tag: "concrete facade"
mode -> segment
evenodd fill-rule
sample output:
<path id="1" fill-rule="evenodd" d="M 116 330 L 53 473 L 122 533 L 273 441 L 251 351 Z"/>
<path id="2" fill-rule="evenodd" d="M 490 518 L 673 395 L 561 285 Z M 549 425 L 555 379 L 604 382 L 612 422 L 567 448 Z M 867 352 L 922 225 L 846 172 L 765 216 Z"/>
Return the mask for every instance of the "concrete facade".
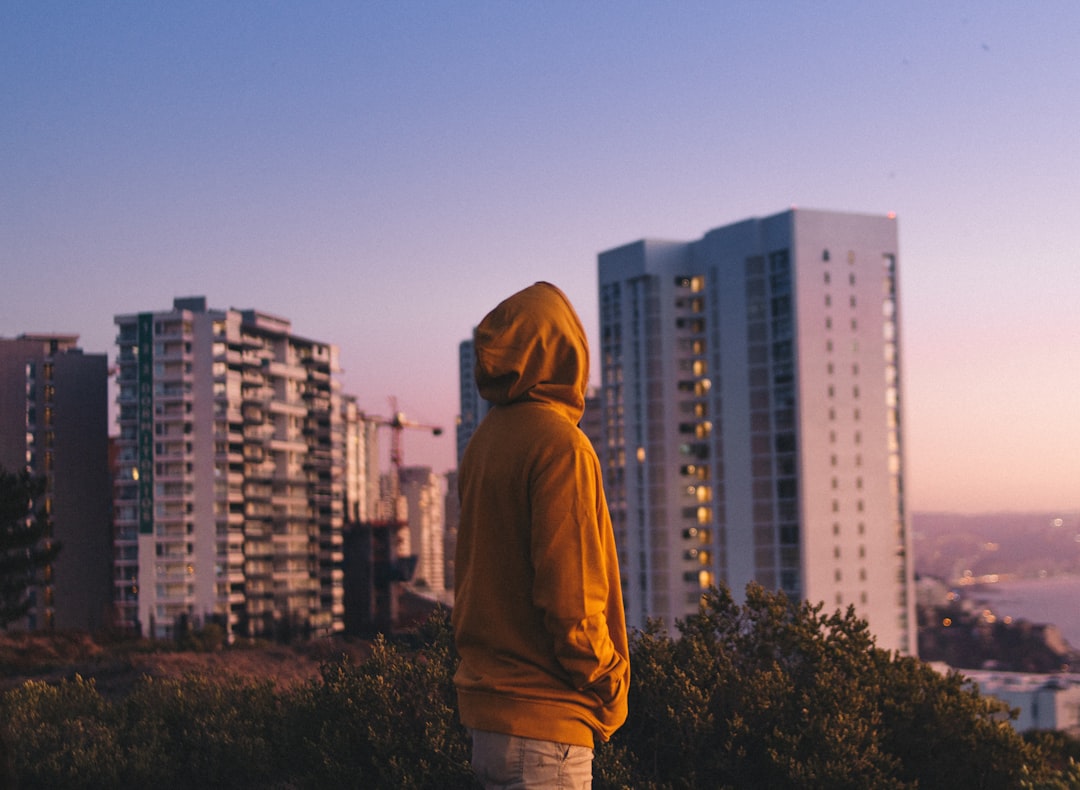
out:
<path id="1" fill-rule="evenodd" d="M 420 466 L 401 467 L 399 478 L 400 494 L 405 501 L 408 545 L 404 553 L 416 556 L 417 560 L 411 585 L 441 596 L 445 590 L 445 567 L 444 563 L 445 531 L 443 478 L 433 473 L 430 467 Z"/>
<path id="2" fill-rule="evenodd" d="M 80 629 L 93 632 L 111 623 L 112 583 L 111 513 L 107 394 L 108 368 L 105 354 L 85 354 L 77 347 L 78 335 L 25 334 L 13 339 L 0 339 L 0 463 L 9 473 L 29 469 L 33 474 L 45 477 L 47 486 L 45 506 L 52 523 L 51 539 L 62 544 L 59 556 L 45 574 L 45 585 L 34 593 L 36 604 L 24 626 L 30 628 Z"/>
<path id="3" fill-rule="evenodd" d="M 456 429 L 456 451 L 457 463 L 460 464 L 466 447 L 472 435 L 491 406 L 480 395 L 475 380 L 475 348 L 473 340 L 469 339 L 459 343 L 459 395 L 460 409 Z"/>
<path id="4" fill-rule="evenodd" d="M 290 321 L 253 310 L 208 310 L 205 298 L 176 299 L 171 310 L 118 316 L 118 472 L 115 487 L 116 593 L 124 623 L 150 635 L 167 638 L 186 623 L 220 622 L 230 634 L 277 636 L 295 631 L 329 633 L 342 630 L 342 532 L 344 517 L 344 440 L 336 346 L 292 335 Z"/>
<path id="5" fill-rule="evenodd" d="M 916 652 L 912 559 L 903 491 L 903 458 L 896 219 L 819 211 L 795 210 L 718 228 L 694 242 L 643 240 L 601 253 L 598 258 L 602 432 L 600 454 L 621 557 L 628 622 L 639 627 L 651 616 L 668 623 L 696 611 L 703 589 L 723 581 L 738 600 L 749 581 L 833 608 L 853 606 L 869 623 L 881 646 L 908 654 Z"/>

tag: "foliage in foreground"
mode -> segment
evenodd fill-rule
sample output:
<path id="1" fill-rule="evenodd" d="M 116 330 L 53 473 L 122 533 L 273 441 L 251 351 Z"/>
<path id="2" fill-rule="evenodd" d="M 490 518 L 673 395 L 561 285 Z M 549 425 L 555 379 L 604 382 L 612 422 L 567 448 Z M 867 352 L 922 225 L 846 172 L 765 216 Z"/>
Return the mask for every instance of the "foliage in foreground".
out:
<path id="1" fill-rule="evenodd" d="M 1023 739 L 1009 726 L 1006 706 L 978 694 L 958 675 L 941 676 L 917 660 L 893 656 L 875 647 L 865 625 L 851 613 L 823 615 L 820 606 L 798 605 L 751 585 L 745 603 L 737 606 L 725 590 L 710 592 L 699 614 L 680 624 L 677 638 L 652 627 L 633 638 L 630 719 L 609 743 L 598 746 L 594 781 L 596 788 L 946 788 L 1063 788 L 1080 785 L 1080 773 L 1067 754 L 1077 744 L 1059 738 Z M 324 664 L 320 679 L 283 691 L 259 679 L 191 676 L 179 681 L 144 680 L 122 700 L 106 700 L 91 682 L 79 678 L 53 686 L 32 681 L 0 697 L 0 723 L 6 722 L 13 774 L 22 788 L 154 787 L 160 790 L 187 788 L 472 788 L 467 736 L 457 721 L 452 683 L 455 659 L 447 613 L 439 612 L 409 644 L 378 639 L 369 658 L 356 664 L 343 660 Z"/>

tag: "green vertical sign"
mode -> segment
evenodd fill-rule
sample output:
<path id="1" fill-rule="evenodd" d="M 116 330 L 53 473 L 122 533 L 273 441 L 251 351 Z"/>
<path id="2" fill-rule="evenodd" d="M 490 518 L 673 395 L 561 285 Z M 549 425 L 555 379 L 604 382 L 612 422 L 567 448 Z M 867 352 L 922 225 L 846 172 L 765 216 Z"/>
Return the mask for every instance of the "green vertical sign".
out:
<path id="1" fill-rule="evenodd" d="M 153 361 L 153 314 L 143 313 L 138 315 L 137 350 L 138 423 L 138 476 L 139 534 L 154 534 L 154 456 Z"/>

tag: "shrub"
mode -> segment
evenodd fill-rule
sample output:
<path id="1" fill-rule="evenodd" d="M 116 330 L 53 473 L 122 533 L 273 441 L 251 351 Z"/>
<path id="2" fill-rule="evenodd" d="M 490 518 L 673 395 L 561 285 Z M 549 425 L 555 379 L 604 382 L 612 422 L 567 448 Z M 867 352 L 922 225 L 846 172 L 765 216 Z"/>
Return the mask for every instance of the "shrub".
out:
<path id="1" fill-rule="evenodd" d="M 6 722 L 11 771 L 19 780 L 18 786 L 24 788 L 93 788 L 121 786 L 119 779 L 123 769 L 122 747 L 112 710 L 97 691 L 93 682 L 77 676 L 72 680 L 55 685 L 31 681 L 5 694 L 0 701 L 0 721 Z"/>
<path id="2" fill-rule="evenodd" d="M 421 649 L 408 652 L 379 636 L 368 659 L 356 666 L 346 661 L 323 664 L 321 679 L 296 692 L 289 703 L 294 715 L 289 728 L 298 741 L 291 750 L 304 765 L 302 787 L 327 787 L 448 788 L 476 786 L 468 762 L 468 743 L 465 731 L 457 721 L 452 680 L 455 662 L 450 622 L 444 610 L 438 610 L 420 634 Z"/>
<path id="3" fill-rule="evenodd" d="M 597 745 L 593 784 L 598 788 L 930 788 L 963 787 L 1062 790 L 1080 785 L 1075 743 L 1045 734 L 1024 740 L 1009 726 L 1010 711 L 999 701 L 984 697 L 959 674 L 940 675 L 921 662 L 877 649 L 864 623 L 852 611 L 823 614 L 822 609 L 750 586 L 744 603 L 737 605 L 725 589 L 710 591 L 698 613 L 678 624 L 675 638 L 653 624 L 631 640 L 630 718 L 609 743 Z M 13 774 L 22 788 L 150 787 L 159 790 L 186 788 L 474 788 L 466 733 L 457 720 L 452 677 L 456 660 L 448 617 L 442 609 L 410 639 L 377 639 L 369 656 L 357 663 L 342 659 L 323 663 L 320 678 L 283 691 L 258 678 L 188 676 L 178 680 L 142 680 L 121 700 L 104 699 L 93 683 L 79 677 L 54 685 L 31 681 L 0 696 L 0 724 L 6 725 L 7 759 L 0 747 L 0 780 Z"/>
<path id="4" fill-rule="evenodd" d="M 791 602 L 784 596 L 750 584 L 743 605 L 737 605 L 725 588 L 708 592 L 698 613 L 677 624 L 678 638 L 669 637 L 655 624 L 633 637 L 630 718 L 599 758 L 598 787 L 827 788 L 874 788 L 1019 787 L 1052 779 L 1043 753 L 1025 743 L 1010 726 L 1007 706 L 981 695 L 957 674 L 942 676 L 923 663 L 876 648 L 865 623 L 852 611 L 822 614 L 822 606 Z"/>
<path id="5" fill-rule="evenodd" d="M 178 680 L 144 678 L 117 707 L 122 741 L 126 751 L 124 784 L 131 787 L 180 788 L 266 787 L 287 769 L 287 756 L 281 752 L 283 709 L 277 692 L 271 681 L 231 676 L 209 677 L 190 675 Z"/>

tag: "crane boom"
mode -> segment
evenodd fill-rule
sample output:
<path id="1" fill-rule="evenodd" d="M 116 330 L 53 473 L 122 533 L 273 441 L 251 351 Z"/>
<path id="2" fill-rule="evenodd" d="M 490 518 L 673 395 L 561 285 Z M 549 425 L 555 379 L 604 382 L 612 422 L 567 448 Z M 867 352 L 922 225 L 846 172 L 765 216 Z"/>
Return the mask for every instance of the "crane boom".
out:
<path id="1" fill-rule="evenodd" d="M 391 431 L 390 465 L 391 463 L 390 477 L 391 495 L 394 508 L 397 508 L 397 503 L 400 487 L 400 471 L 404 464 L 403 443 L 402 435 L 405 429 L 429 430 L 434 436 L 441 436 L 444 430 L 441 426 L 414 421 L 406 418 L 403 412 L 398 410 L 396 397 L 390 397 L 391 417 L 364 414 L 360 419 L 380 427 L 388 427 Z"/>

